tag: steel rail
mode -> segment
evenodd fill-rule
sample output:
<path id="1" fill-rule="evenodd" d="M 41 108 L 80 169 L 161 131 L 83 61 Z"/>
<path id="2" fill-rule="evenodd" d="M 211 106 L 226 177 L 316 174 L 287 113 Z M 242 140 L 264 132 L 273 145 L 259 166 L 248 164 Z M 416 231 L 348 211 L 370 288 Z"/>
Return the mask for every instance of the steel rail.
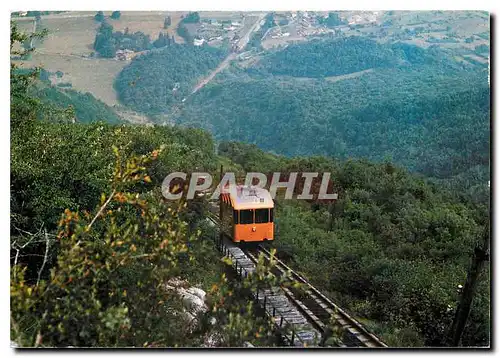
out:
<path id="1" fill-rule="evenodd" d="M 329 324 L 332 318 L 338 323 L 344 333 L 344 337 L 350 342 L 344 342 L 351 346 L 357 346 L 371 348 L 384 348 L 389 347 L 356 320 L 313 286 L 304 277 L 300 275 L 276 257 L 274 257 L 275 269 L 273 273 L 281 276 L 290 274 L 289 280 L 299 282 L 304 289 L 300 290 L 292 287 L 281 287 L 286 295 L 313 325 L 317 329 L 324 334 L 328 334 Z M 267 261 L 271 260 L 271 252 L 259 244 L 254 252 L 258 254 L 261 253 Z M 220 219 L 210 212 L 206 217 L 216 225 L 220 225 Z M 257 263 L 258 259 L 250 250 L 246 249 L 244 252 L 248 258 Z"/>
<path id="2" fill-rule="evenodd" d="M 303 309 L 303 313 L 307 315 L 315 324 L 319 329 L 322 326 L 316 322 L 323 322 L 323 331 L 328 326 L 330 318 L 333 317 L 335 321 L 339 323 L 343 331 L 349 333 L 362 346 L 371 348 L 388 347 L 380 339 L 371 333 L 352 317 L 313 286 L 304 278 L 276 257 L 274 259 L 276 266 L 282 276 L 289 272 L 291 280 L 296 281 L 305 286 L 305 290 L 301 291 L 296 289 L 291 291 L 293 297 L 289 297 L 294 301 L 298 301 L 299 307 L 303 305 L 308 309 Z M 258 253 L 262 253 L 267 260 L 271 260 L 271 253 L 265 248 L 260 245 L 257 247 Z M 300 297 L 302 293 L 305 297 Z"/>

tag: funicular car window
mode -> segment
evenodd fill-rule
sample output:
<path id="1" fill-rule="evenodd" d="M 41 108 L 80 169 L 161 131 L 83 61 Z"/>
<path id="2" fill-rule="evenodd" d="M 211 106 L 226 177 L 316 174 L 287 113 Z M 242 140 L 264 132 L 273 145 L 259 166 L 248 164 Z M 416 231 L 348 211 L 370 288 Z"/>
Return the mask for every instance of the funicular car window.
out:
<path id="1" fill-rule="evenodd" d="M 238 216 L 238 212 L 237 210 L 233 210 L 233 218 L 234 224 L 238 224 L 239 223 Z"/>
<path id="2" fill-rule="evenodd" d="M 269 209 L 265 208 L 267 209 L 256 209 L 255 212 L 255 222 L 258 223 L 265 223 L 269 222 Z"/>
<path id="3" fill-rule="evenodd" d="M 270 210 L 270 222 L 273 222 L 273 216 L 274 212 L 273 214 L 274 209 L 272 207 Z"/>
<path id="4" fill-rule="evenodd" d="M 240 210 L 240 224 L 252 224 L 253 222 L 253 210 Z"/>

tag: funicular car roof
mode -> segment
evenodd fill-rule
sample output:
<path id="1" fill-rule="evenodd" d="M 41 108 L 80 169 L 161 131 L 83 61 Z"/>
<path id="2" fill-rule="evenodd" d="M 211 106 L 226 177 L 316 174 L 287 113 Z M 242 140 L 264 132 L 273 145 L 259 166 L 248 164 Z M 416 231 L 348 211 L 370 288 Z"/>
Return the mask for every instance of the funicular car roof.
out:
<path id="1" fill-rule="evenodd" d="M 228 195 L 230 199 L 232 205 L 235 210 L 256 209 L 263 208 L 274 208 L 274 203 L 270 194 L 267 190 L 260 188 L 252 186 L 237 185 L 235 186 L 223 188 L 222 193 Z"/>

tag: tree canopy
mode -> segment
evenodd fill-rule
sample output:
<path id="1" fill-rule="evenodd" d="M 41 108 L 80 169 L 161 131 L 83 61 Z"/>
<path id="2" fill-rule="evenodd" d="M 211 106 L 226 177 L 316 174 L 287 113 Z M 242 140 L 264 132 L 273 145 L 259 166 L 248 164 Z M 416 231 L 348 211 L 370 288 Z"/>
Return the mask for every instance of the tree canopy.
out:
<path id="1" fill-rule="evenodd" d="M 344 38 L 321 40 L 314 40 L 303 43 L 293 44 L 280 51 L 272 53 L 261 60 L 257 67 L 275 75 L 284 75 L 298 77 L 323 77 L 343 75 L 360 71 L 379 68 L 400 68 L 407 66 L 425 64 L 444 69 L 455 69 L 460 67 L 457 63 L 436 49 L 425 50 L 417 46 L 403 43 L 396 43 L 392 45 L 382 44 L 367 38 L 354 36 Z"/>
<path id="2" fill-rule="evenodd" d="M 121 12 L 119 11 L 113 11 L 110 17 L 112 19 L 119 19 L 121 16 Z"/>
<path id="3" fill-rule="evenodd" d="M 489 91 L 482 68 L 464 69 L 420 63 L 419 49 L 400 47 L 411 66 L 379 68 L 349 82 L 288 77 L 268 78 L 267 70 L 233 72 L 208 86 L 188 100 L 179 122 L 212 129 L 216 138 L 203 129 L 175 126 L 139 126 L 94 122 L 97 118 L 112 122 L 113 114 L 92 96 L 47 85 L 48 74 L 40 69 L 21 69 L 17 61 L 34 50 L 18 46 L 30 38 L 12 24 L 10 90 L 11 132 L 10 198 L 11 294 L 11 339 L 22 347 L 84 347 L 93 346 L 126 347 L 204 346 L 215 336 L 219 346 L 235 347 L 249 341 L 258 346 L 275 345 L 270 322 L 242 295 L 268 282 L 270 267 L 258 267 L 259 274 L 252 280 L 230 283 L 211 241 L 216 232 L 205 222 L 209 204 L 204 197 L 191 202 L 167 202 L 159 190 L 166 175 L 175 171 L 216 173 L 221 163 L 234 170 L 290 173 L 294 171 L 330 172 L 340 199 L 332 203 L 275 199 L 275 243 L 279 256 L 393 346 L 441 346 L 458 301 L 457 286 L 464 282 L 471 255 L 489 214 L 487 189 L 480 204 L 449 189 L 442 180 L 429 180 L 391 162 L 439 179 L 453 178 L 464 185 L 471 181 L 484 188 L 489 172 Z M 225 54 L 214 48 L 172 45 L 136 58 L 120 75 L 116 84 L 123 102 L 148 114 L 167 110 L 191 89 L 196 80 L 218 64 Z M 462 345 L 483 346 L 490 345 L 490 268 L 482 276 Z M 182 310 L 180 296 L 165 291 L 166 282 L 179 276 L 206 290 L 208 310 L 196 317 L 200 324 L 193 331 Z M 232 139 L 219 144 L 216 155 L 216 140 Z M 372 160 L 349 158 L 354 155 Z"/>
<path id="4" fill-rule="evenodd" d="M 208 46 L 192 46 L 174 44 L 170 46 L 159 49 L 137 57 L 126 67 L 120 72 L 114 84 L 121 102 L 134 109 L 146 113 L 153 114 L 168 111 L 172 105 L 181 101 L 192 89 L 201 76 L 206 75 L 210 70 L 215 68 L 225 55 L 224 51 Z"/>
<path id="5" fill-rule="evenodd" d="M 189 126 L 198 126 L 211 131 L 220 140 L 235 140 L 253 143 L 266 150 L 290 156 L 319 154 L 344 159 L 354 157 L 380 161 L 387 159 L 430 177 L 449 179 L 477 167 L 482 169 L 474 173 L 481 173 L 472 184 L 480 184 L 485 190 L 489 175 L 489 100 L 490 92 L 484 72 L 442 72 L 430 66 L 420 66 L 415 68 L 379 69 L 365 73 L 355 79 L 335 81 L 323 80 L 301 80 L 288 77 L 275 78 L 264 76 L 254 77 L 243 81 L 238 78 L 229 77 L 205 87 L 188 101 L 177 119 L 177 123 Z"/>
<path id="6" fill-rule="evenodd" d="M 471 255 L 481 235 L 489 210 L 461 202 L 445 189 L 388 162 L 377 164 L 364 160 L 340 161 L 323 157 L 299 157 L 289 158 L 270 154 L 251 145 L 234 142 L 222 142 L 219 146 L 219 154 L 242 166 L 243 172 L 255 171 L 288 173 L 293 171 L 330 172 L 340 199 L 331 204 L 276 199 L 275 245 L 279 256 L 342 304 L 344 308 L 362 318 L 363 322 L 391 346 L 440 346 L 444 344 L 458 301 L 457 286 L 464 284 Z M 489 269 L 482 278 L 468 325 L 463 338 L 464 346 L 487 346 L 489 342 Z"/>
<path id="7" fill-rule="evenodd" d="M 94 17 L 95 20 L 99 22 L 100 22 L 104 21 L 105 17 L 103 11 L 98 11 L 96 15 Z"/>

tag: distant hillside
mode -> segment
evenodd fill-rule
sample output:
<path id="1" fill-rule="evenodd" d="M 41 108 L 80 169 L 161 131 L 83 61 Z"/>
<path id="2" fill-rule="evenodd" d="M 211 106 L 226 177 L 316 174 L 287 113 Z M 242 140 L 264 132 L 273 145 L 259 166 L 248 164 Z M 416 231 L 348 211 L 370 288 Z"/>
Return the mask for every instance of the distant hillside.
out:
<path id="1" fill-rule="evenodd" d="M 35 96 L 41 99 L 43 102 L 48 103 L 60 108 L 67 108 L 71 105 L 74 109 L 77 121 L 84 123 L 88 123 L 102 121 L 112 124 L 118 124 L 123 122 L 113 109 L 101 101 L 97 99 L 90 93 L 83 93 L 70 89 L 60 89 L 53 86 L 44 86 L 36 91 Z"/>
<path id="2" fill-rule="evenodd" d="M 181 124 L 198 126 L 212 131 L 218 139 L 243 141 L 256 144 L 261 148 L 290 156 L 319 154 L 338 158 L 363 157 L 379 161 L 388 158 L 412 170 L 440 178 L 455 175 L 475 165 L 489 165 L 489 89 L 485 72 L 452 71 L 442 67 L 417 65 L 413 67 L 379 69 L 350 80 L 331 82 L 319 79 L 306 81 L 292 78 L 255 77 L 249 80 L 230 79 L 208 86 L 188 101 L 185 109 L 176 121 Z"/>
<path id="3" fill-rule="evenodd" d="M 161 113 L 167 111 L 173 103 L 181 101 L 183 97 L 187 95 L 196 83 L 198 78 L 217 66 L 225 55 L 223 50 L 207 46 L 192 46 L 175 44 L 158 50 L 154 50 L 135 58 L 131 63 L 121 71 L 115 82 L 115 87 L 121 102 L 135 110 L 151 114 Z"/>
<path id="4" fill-rule="evenodd" d="M 263 149 L 288 156 L 305 155 L 325 155 L 343 159 L 355 157 L 379 161 L 389 159 L 412 170 L 440 179 L 458 176 L 463 184 L 474 185 L 487 179 L 489 171 L 489 91 L 486 68 L 457 62 L 447 52 L 434 47 L 426 49 L 404 43 L 382 44 L 362 37 L 350 37 L 315 41 L 291 45 L 282 50 L 265 54 L 257 66 L 244 70 L 231 69 L 230 76 L 222 74 L 185 102 L 175 121 L 179 124 L 209 129 L 217 139 L 243 141 L 255 144 Z M 147 114 L 168 113 L 174 105 L 182 101 L 201 77 L 217 66 L 225 55 L 223 51 L 207 46 L 200 47 L 176 44 L 157 51 L 152 51 L 135 59 L 119 75 L 115 84 L 121 101 L 133 109 Z M 461 174 L 476 166 L 480 166 L 480 176 L 468 184 Z M 357 77 L 332 78 L 358 72 Z"/>
<path id="5" fill-rule="evenodd" d="M 418 64 L 437 65 L 441 66 L 445 64 L 450 67 L 459 67 L 457 63 L 448 59 L 437 49 L 426 50 L 416 46 L 402 43 L 397 43 L 392 45 L 382 44 L 370 39 L 356 36 L 329 40 L 316 40 L 304 43 L 293 44 L 281 51 L 275 52 L 263 58 L 257 67 L 257 69 L 266 71 L 275 75 L 285 75 L 297 77 L 322 77 L 342 75 L 374 68 L 384 68 Z"/>
<path id="6" fill-rule="evenodd" d="M 161 194 L 162 181 L 170 172 L 219 172 L 219 168 L 263 172 L 329 172 L 340 197 L 334 203 L 276 198 L 274 216 L 276 254 L 393 347 L 436 347 L 444 345 L 458 302 L 457 285 L 464 282 L 474 248 L 489 223 L 489 205 L 477 206 L 465 198 L 459 200 L 443 187 L 386 161 L 376 164 L 365 160 L 335 160 L 350 153 L 380 156 L 386 153 L 419 163 L 419 154 L 426 154 L 439 169 L 450 161 L 452 170 L 479 162 L 460 179 L 475 175 L 488 158 L 489 92 L 481 72 L 459 75 L 424 67 L 417 71 L 388 69 L 372 71 L 350 81 L 245 78 L 208 86 L 187 101 L 186 122 L 215 128 L 218 136 L 239 137 L 285 153 L 328 151 L 329 157 L 285 157 L 266 152 L 251 144 L 233 142 L 217 144 L 207 131 L 170 126 L 139 126 L 59 121 L 58 114 L 70 104 L 90 121 L 99 118 L 99 112 L 107 112 L 92 96 L 40 84 L 34 70 L 17 71 L 15 62 L 10 71 L 10 302 L 11 341 L 20 347 L 240 347 L 249 343 L 257 348 L 277 345 L 272 321 L 248 305 L 248 293 L 275 281 L 251 276 L 240 285 L 231 283 L 213 242 L 218 230 L 206 221 L 211 208 L 207 196 L 178 201 L 165 200 Z M 464 347 L 489 347 L 491 332 L 490 265 L 486 265 L 480 277 L 461 343 Z M 205 309 L 188 314 L 183 291 L 167 289 L 175 282 L 200 288 L 207 292 Z M 24 41 L 15 24 L 11 24 L 11 44 Z M 272 267 L 259 265 L 256 272 L 268 272 Z M 160 77 L 161 67 L 147 78 Z M 54 104 L 51 113 L 41 102 Z M 179 59 L 176 69 L 183 68 Z"/>

